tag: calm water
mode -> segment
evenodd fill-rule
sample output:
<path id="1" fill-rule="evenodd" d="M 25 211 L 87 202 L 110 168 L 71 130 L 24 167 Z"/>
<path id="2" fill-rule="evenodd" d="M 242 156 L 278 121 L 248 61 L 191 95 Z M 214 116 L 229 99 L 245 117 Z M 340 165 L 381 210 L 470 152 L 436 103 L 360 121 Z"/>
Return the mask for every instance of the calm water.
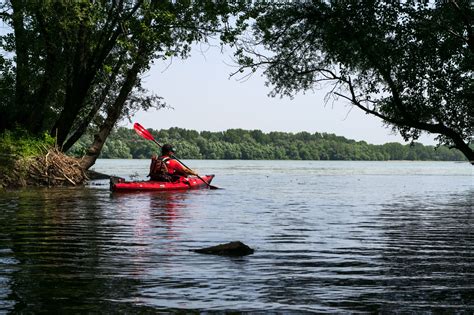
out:
<path id="1" fill-rule="evenodd" d="M 109 313 L 153 312 L 178 310 L 213 311 L 339 312 L 419 312 L 474 313 L 474 184 L 473 167 L 464 163 L 426 162 L 361 162 L 215 161 L 185 161 L 203 174 L 216 173 L 214 185 L 225 188 L 220 190 L 200 190 L 177 193 L 147 193 L 117 194 L 109 192 L 107 182 L 97 182 L 85 188 L 67 189 L 39 189 L 0 193 L 0 313 L 76 312 Z M 256 250 L 254 255 L 238 258 L 203 255 L 188 250 L 240 239 Z M 148 161 L 126 160 L 99 160 L 95 170 L 126 177 L 146 176 Z"/>

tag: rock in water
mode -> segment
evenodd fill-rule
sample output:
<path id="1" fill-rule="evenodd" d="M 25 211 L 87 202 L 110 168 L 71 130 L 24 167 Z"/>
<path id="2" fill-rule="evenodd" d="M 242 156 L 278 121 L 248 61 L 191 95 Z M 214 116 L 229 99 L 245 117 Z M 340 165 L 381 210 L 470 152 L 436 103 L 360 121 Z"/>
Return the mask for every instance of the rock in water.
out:
<path id="1" fill-rule="evenodd" d="M 253 254 L 254 250 L 240 241 L 236 241 L 205 248 L 192 250 L 197 253 L 218 255 L 233 256 L 243 256 Z"/>

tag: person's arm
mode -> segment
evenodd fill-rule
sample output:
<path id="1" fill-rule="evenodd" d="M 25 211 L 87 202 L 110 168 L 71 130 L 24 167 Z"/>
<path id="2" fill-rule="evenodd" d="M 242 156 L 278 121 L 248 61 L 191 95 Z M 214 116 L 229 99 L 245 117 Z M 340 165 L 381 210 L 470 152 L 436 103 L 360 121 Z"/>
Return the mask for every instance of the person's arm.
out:
<path id="1" fill-rule="evenodd" d="M 198 176 L 198 173 L 189 168 L 185 167 L 183 168 L 185 168 L 188 175 L 191 175 Z"/>
<path id="2" fill-rule="evenodd" d="M 167 164 L 173 169 L 174 169 L 176 174 L 181 175 L 192 175 L 196 176 L 198 175 L 196 172 L 189 168 L 183 165 L 178 161 L 174 159 L 172 159 L 167 162 Z"/>

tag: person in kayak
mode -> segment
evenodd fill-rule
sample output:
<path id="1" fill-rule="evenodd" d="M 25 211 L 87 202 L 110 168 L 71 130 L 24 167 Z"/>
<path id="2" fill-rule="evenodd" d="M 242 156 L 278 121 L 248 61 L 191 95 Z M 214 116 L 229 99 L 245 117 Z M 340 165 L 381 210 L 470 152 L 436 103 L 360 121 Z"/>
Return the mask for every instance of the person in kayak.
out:
<path id="1" fill-rule="evenodd" d="M 173 182 L 178 180 L 182 177 L 187 177 L 191 175 L 197 176 L 197 173 L 183 165 L 180 162 L 173 158 L 173 154 L 175 153 L 175 149 L 169 144 L 164 144 L 161 149 L 161 157 L 152 156 L 149 175 L 150 179 L 154 181 L 158 181 Z"/>

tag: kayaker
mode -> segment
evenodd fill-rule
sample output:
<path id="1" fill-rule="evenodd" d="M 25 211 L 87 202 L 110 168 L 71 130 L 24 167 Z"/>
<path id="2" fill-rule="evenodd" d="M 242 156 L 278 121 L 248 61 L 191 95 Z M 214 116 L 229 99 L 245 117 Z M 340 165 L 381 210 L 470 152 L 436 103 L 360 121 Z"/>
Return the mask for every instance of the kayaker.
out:
<path id="1" fill-rule="evenodd" d="M 173 157 L 175 150 L 170 144 L 164 144 L 161 149 L 161 157 L 152 156 L 149 176 L 151 180 L 158 181 L 173 182 L 178 180 L 182 177 L 187 177 L 191 175 L 197 176 L 197 173 L 183 165 Z"/>

